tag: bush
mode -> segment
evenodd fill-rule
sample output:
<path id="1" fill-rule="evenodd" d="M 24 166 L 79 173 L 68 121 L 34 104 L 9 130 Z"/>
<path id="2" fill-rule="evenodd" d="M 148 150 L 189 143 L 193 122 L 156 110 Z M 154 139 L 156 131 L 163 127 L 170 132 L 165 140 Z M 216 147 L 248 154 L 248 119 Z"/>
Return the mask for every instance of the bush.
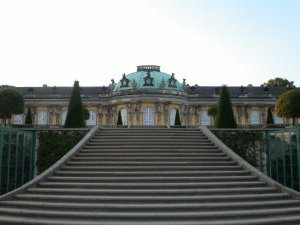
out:
<path id="1" fill-rule="evenodd" d="M 70 150 L 83 138 L 86 133 L 85 131 L 65 131 L 61 132 L 53 131 L 49 131 L 47 132 L 43 132 L 38 134 L 39 142 L 39 147 L 37 151 L 37 162 L 38 172 L 41 173 L 47 169 L 51 166 L 62 157 Z"/>
<path id="2" fill-rule="evenodd" d="M 221 92 L 220 98 L 218 104 L 216 120 L 216 125 L 215 123 L 216 128 L 236 128 L 237 126 L 234 116 L 232 106 L 230 95 L 227 86 L 223 86 Z"/>

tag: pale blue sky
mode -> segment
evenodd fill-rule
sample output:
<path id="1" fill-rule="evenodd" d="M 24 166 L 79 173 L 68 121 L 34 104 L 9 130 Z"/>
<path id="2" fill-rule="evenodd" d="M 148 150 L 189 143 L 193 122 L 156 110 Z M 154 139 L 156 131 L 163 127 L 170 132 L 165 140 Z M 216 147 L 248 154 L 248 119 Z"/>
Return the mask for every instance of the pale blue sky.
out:
<path id="1" fill-rule="evenodd" d="M 113 77 L 117 82 L 123 73 L 135 72 L 137 65 L 148 64 L 160 65 L 162 71 L 175 74 L 179 81 L 186 77 L 188 84 L 209 85 L 258 85 L 277 76 L 292 80 L 300 87 L 300 67 L 298 62 L 300 58 L 300 1 L 296 0 L 153 0 L 53 0 L 49 1 L 37 0 L 18 1 L 14 0 L 0 0 L 0 84 L 7 84 L 19 86 L 40 86 L 44 84 L 60 86 L 71 86 L 76 78 L 82 86 L 107 85 Z"/>

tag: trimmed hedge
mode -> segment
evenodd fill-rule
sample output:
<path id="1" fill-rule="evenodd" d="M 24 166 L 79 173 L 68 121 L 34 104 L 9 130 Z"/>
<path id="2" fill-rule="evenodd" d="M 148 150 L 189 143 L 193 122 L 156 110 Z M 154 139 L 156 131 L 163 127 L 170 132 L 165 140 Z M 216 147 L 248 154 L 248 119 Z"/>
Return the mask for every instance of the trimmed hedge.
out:
<path id="1" fill-rule="evenodd" d="M 259 159 L 260 149 L 259 143 L 262 141 L 263 137 L 263 133 L 258 131 L 244 130 L 235 130 L 237 131 L 229 130 L 212 130 L 212 131 L 221 141 L 249 163 L 255 167 L 257 167 Z"/>
<path id="2" fill-rule="evenodd" d="M 47 169 L 51 166 L 62 157 L 78 143 L 85 135 L 87 131 L 48 131 L 46 132 L 42 132 L 38 134 L 39 142 L 39 146 L 37 150 L 37 164 L 38 172 L 41 173 Z"/>

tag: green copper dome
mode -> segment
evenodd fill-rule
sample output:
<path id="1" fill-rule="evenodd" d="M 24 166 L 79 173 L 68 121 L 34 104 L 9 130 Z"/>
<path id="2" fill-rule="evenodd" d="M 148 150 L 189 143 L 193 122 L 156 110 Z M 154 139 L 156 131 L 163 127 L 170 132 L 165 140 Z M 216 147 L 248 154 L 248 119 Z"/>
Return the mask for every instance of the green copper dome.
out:
<path id="1" fill-rule="evenodd" d="M 166 73 L 160 72 L 160 68 L 159 66 L 149 65 L 145 65 L 143 66 L 138 66 L 137 68 L 137 72 L 134 72 L 127 75 L 123 74 L 123 76 L 121 80 L 115 85 L 114 91 L 130 90 L 139 89 L 158 89 L 178 91 L 183 91 L 183 85 L 177 81 L 174 74 L 171 75 Z"/>

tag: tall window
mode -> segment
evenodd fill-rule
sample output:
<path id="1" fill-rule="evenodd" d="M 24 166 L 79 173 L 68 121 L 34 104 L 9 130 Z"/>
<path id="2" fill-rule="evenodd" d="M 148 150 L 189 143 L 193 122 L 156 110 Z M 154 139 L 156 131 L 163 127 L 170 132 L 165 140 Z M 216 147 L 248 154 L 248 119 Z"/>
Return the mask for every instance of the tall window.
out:
<path id="1" fill-rule="evenodd" d="M 211 119 L 209 115 L 208 117 L 207 111 L 201 111 L 201 125 L 205 125 L 206 126 L 211 125 Z"/>
<path id="2" fill-rule="evenodd" d="M 61 118 L 62 124 L 63 125 L 65 125 L 65 123 L 67 115 L 67 111 L 63 111 L 65 112 L 62 112 Z"/>
<path id="3" fill-rule="evenodd" d="M 16 114 L 14 115 L 13 116 L 13 124 L 23 124 L 23 114 Z"/>
<path id="4" fill-rule="evenodd" d="M 261 124 L 260 116 L 260 112 L 256 110 L 252 111 L 250 113 L 250 124 L 253 125 L 257 125 Z"/>
<path id="5" fill-rule="evenodd" d="M 37 114 L 37 124 L 40 125 L 47 125 L 48 116 L 46 111 L 39 111 Z"/>
<path id="6" fill-rule="evenodd" d="M 94 111 L 89 111 L 89 118 L 86 122 L 86 125 L 91 126 L 92 126 L 96 125 L 97 117 L 97 113 Z"/>
<path id="7" fill-rule="evenodd" d="M 148 107 L 144 109 L 144 125 L 149 126 L 153 126 L 154 124 L 154 113 L 153 108 L 149 107 Z"/>
<path id="8" fill-rule="evenodd" d="M 128 118 L 127 109 L 122 109 L 121 112 L 122 122 L 124 126 L 128 125 Z"/>
<path id="9" fill-rule="evenodd" d="M 170 126 L 174 126 L 175 124 L 176 111 L 177 110 L 173 108 L 173 109 L 170 110 L 170 116 L 169 120 L 170 122 Z"/>
<path id="10" fill-rule="evenodd" d="M 274 123 L 277 124 L 284 124 L 284 121 L 282 117 L 278 117 L 275 112 L 274 117 Z"/>

